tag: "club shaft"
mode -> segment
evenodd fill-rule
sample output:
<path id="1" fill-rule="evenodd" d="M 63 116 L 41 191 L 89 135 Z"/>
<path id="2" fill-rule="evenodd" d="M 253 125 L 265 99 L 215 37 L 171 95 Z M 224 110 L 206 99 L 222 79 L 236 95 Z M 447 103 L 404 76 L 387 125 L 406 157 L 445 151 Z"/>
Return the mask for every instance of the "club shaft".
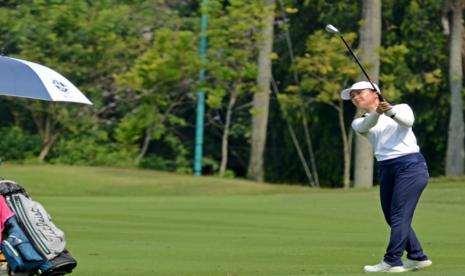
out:
<path id="1" fill-rule="evenodd" d="M 383 102 L 385 100 L 376 88 L 373 82 L 361 64 L 359 60 L 348 44 L 344 38 L 340 33 L 339 35 L 346 47 L 354 58 L 357 63 L 365 76 L 372 86 L 374 90 L 378 93 L 379 100 Z"/>

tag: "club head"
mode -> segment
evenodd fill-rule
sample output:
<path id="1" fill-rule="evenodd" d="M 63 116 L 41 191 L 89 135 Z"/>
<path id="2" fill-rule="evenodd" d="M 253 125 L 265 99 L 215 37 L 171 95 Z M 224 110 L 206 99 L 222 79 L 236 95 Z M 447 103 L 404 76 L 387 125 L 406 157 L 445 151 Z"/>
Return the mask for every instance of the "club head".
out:
<path id="1" fill-rule="evenodd" d="M 337 28 L 330 24 L 326 25 L 325 29 L 326 31 L 331 33 L 335 33 L 339 34 L 339 30 Z"/>

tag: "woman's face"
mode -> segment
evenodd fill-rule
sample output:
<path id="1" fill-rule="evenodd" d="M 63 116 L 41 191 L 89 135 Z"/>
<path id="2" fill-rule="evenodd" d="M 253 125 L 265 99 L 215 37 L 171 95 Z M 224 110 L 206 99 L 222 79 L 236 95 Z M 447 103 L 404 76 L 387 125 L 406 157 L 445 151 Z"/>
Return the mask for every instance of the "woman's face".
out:
<path id="1" fill-rule="evenodd" d="M 376 93 L 372 90 L 368 89 L 363 89 L 361 90 L 353 90 L 350 92 L 350 96 L 353 104 L 357 107 L 369 112 L 375 110 L 378 104 L 378 97 Z"/>

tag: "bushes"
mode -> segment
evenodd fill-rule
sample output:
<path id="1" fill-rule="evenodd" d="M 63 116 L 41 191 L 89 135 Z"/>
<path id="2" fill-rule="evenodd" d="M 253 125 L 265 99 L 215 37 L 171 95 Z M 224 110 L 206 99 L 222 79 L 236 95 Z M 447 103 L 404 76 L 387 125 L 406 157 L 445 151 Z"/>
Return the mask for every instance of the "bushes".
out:
<path id="1" fill-rule="evenodd" d="M 107 131 L 96 129 L 88 129 L 87 131 L 79 132 L 67 133 L 59 137 L 47 158 L 47 162 L 58 164 L 98 166 L 131 167 L 136 167 L 147 168 L 168 171 L 174 171 L 182 173 L 192 173 L 190 153 L 182 142 L 174 136 L 170 135 L 166 135 L 159 141 L 153 141 L 152 146 L 152 152 L 143 158 L 138 165 L 135 161 L 140 149 L 140 145 L 136 142 L 132 144 L 122 144 L 112 139 L 108 136 Z M 37 159 L 41 149 L 41 138 L 36 134 L 31 134 L 26 130 L 17 126 L 0 127 L 0 160 L 19 162 L 30 162 Z"/>
<path id="2" fill-rule="evenodd" d="M 9 127 L 0 128 L 0 159 L 8 161 L 21 161 L 38 155 L 40 151 L 41 141 L 38 135 L 29 133 L 28 131 L 21 128 L 17 126 L 11 126 Z"/>
<path id="3" fill-rule="evenodd" d="M 151 151 L 152 153 L 144 157 L 140 162 L 139 167 L 167 171 L 171 171 L 181 173 L 192 173 L 192 158 L 189 151 L 184 144 L 178 137 L 168 134 L 157 141 L 153 141 L 151 144 Z"/>
<path id="4" fill-rule="evenodd" d="M 134 160 L 137 153 L 137 148 L 125 148 L 109 140 L 106 133 L 103 131 L 94 130 L 89 133 L 82 134 L 78 136 L 68 137 L 62 137 L 55 146 L 49 162 L 74 165 L 87 165 L 94 166 L 99 165 L 106 166 L 131 167 L 135 165 Z"/>
<path id="5" fill-rule="evenodd" d="M 168 135 L 164 136 L 162 140 L 151 143 L 151 154 L 146 156 L 137 164 L 136 159 L 140 149 L 139 141 L 130 144 L 126 143 L 121 143 L 110 138 L 104 130 L 93 129 L 85 132 L 62 136 L 53 148 L 48 160 L 50 163 L 56 163 L 74 165 L 103 166 L 122 167 L 137 167 L 169 171 L 174 171 L 182 173 L 189 173 L 192 171 L 191 166 L 191 160 L 189 154 L 185 147 L 180 140 L 173 136 Z"/>

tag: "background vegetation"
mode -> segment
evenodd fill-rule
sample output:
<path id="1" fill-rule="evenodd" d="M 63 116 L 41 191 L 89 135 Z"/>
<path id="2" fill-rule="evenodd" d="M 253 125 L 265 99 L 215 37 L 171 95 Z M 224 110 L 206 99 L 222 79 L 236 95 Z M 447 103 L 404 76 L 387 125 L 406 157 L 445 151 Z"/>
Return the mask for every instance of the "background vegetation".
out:
<path id="1" fill-rule="evenodd" d="M 0 97 L 0 155 L 3 160 L 27 163 L 44 162 L 54 164 L 98 165 L 146 168 L 187 173 L 191 173 L 193 164 L 196 91 L 204 86 L 207 93 L 207 104 L 203 170 L 204 174 L 217 174 L 220 169 L 224 131 L 229 130 L 226 176 L 246 176 L 250 149 L 251 102 L 256 88 L 257 62 L 261 7 L 258 1 L 210 0 L 207 8 L 209 17 L 207 63 L 207 78 L 205 83 L 198 83 L 199 58 L 200 1 L 178 0 L 103 0 L 97 1 L 75 0 L 9 0 L 0 2 L 0 47 L 4 55 L 23 58 L 50 66 L 72 80 L 95 104 L 89 107 L 31 101 L 5 97 Z M 309 183 L 288 129 L 293 126 L 297 140 L 305 151 L 305 130 L 302 126 L 302 118 L 306 118 L 312 141 L 317 171 L 323 187 L 342 187 L 344 157 L 338 113 L 333 106 L 342 105 L 346 126 L 356 112 L 349 103 L 342 103 L 335 97 L 341 88 L 356 80 L 360 72 L 348 57 L 340 41 L 321 31 L 328 22 L 337 26 L 356 49 L 361 19 L 362 1 L 284 1 L 276 1 L 275 8 L 273 54 L 273 81 L 265 156 L 265 180 L 270 182 Z M 448 36 L 444 34 L 441 19 L 443 4 L 439 1 L 383 0 L 382 5 L 382 26 L 380 84 L 387 98 L 394 103 L 406 102 L 413 107 L 416 117 L 414 129 L 433 176 L 444 175 L 449 113 L 448 54 Z M 226 117 L 230 115 L 230 123 L 226 125 Z"/>

